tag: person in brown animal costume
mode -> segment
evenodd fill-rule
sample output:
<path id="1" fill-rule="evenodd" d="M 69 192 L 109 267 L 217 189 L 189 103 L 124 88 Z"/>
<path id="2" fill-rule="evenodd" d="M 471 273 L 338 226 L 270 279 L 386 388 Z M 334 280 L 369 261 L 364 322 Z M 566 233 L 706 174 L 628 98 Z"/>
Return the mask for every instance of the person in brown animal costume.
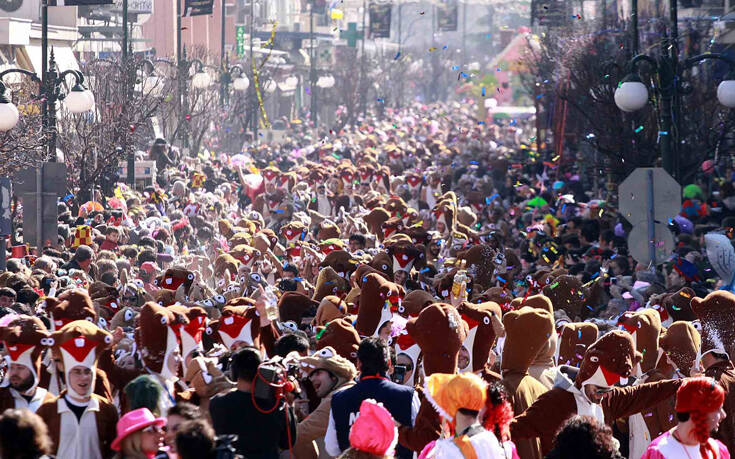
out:
<path id="1" fill-rule="evenodd" d="M 42 353 L 51 343 L 48 330 L 39 318 L 28 316 L 17 316 L 5 326 L 0 328 L 0 339 L 6 351 L 6 361 L 8 365 L 0 389 L 0 410 L 13 409 L 27 409 L 34 412 L 45 402 L 54 398 L 45 388 L 38 387 L 40 382 Z"/>
<path id="2" fill-rule="evenodd" d="M 587 317 L 594 305 L 598 304 L 594 300 L 590 287 L 585 287 L 577 277 L 569 275 L 560 275 L 552 279 L 549 284 L 543 287 L 543 294 L 550 299 L 553 305 L 556 310 L 563 310 L 575 321 L 580 321 Z"/>
<path id="3" fill-rule="evenodd" d="M 345 302 L 338 297 L 333 295 L 329 295 L 322 299 L 317 308 L 316 314 L 312 323 L 315 327 L 324 327 L 327 323 L 345 316 L 347 312 L 347 306 Z"/>
<path id="4" fill-rule="evenodd" d="M 417 317 L 423 309 L 437 301 L 434 296 L 424 290 L 412 290 L 411 292 L 407 293 L 401 304 L 398 308 L 398 313 L 405 318 L 413 317 Z"/>
<path id="5" fill-rule="evenodd" d="M 705 375 L 714 379 L 722 386 L 726 393 L 723 407 L 726 413 L 733 413 L 735 409 L 735 368 L 732 362 L 735 332 L 732 325 L 735 321 L 735 295 L 730 292 L 719 290 L 709 294 L 703 299 L 694 296 L 691 301 L 691 308 L 701 322 L 701 355 L 697 360 L 697 366 L 699 371 L 703 369 Z M 730 451 L 735 450 L 735 416 L 728 416 L 720 425 L 715 437 L 723 442 Z"/>
<path id="6" fill-rule="evenodd" d="M 699 332 L 695 326 L 690 322 L 684 321 L 676 321 L 669 326 L 661 337 L 659 341 L 660 348 L 663 350 L 671 364 L 671 373 L 676 372 L 682 377 L 693 376 L 692 368 L 693 370 L 697 357 L 701 352 L 701 337 Z M 666 359 L 659 359 L 660 363 L 666 362 Z"/>
<path id="7" fill-rule="evenodd" d="M 695 296 L 694 290 L 688 287 L 684 287 L 677 292 L 668 295 L 662 300 L 662 304 L 672 321 L 693 321 L 697 319 L 696 315 L 692 310 L 690 303 Z"/>
<path id="8" fill-rule="evenodd" d="M 336 350 L 339 355 L 356 365 L 357 359 L 357 352 L 361 339 L 359 335 L 349 320 L 343 318 L 331 321 L 324 327 L 319 330 L 316 336 L 316 345 L 317 351 L 328 346 Z"/>
<path id="9" fill-rule="evenodd" d="M 156 283 L 159 288 L 175 291 L 183 284 L 187 293 L 194 280 L 195 276 L 193 272 L 181 267 L 173 267 L 167 269 L 162 276 Z"/>
<path id="10" fill-rule="evenodd" d="M 476 304 L 463 301 L 457 308 L 462 318 L 468 326 L 468 332 L 459 354 L 458 367 L 460 373 L 465 372 L 479 373 L 484 370 L 487 365 L 491 350 L 495 343 L 496 338 L 505 337 L 505 330 L 501 320 L 502 311 L 498 303 L 488 302 Z"/>
<path id="11" fill-rule="evenodd" d="M 528 373 L 539 381 L 548 389 L 553 388 L 554 378 L 553 370 L 557 367 L 554 357 L 556 353 L 558 338 L 556 333 L 550 333 L 546 335 L 547 341 L 546 345 L 538 352 L 528 369 Z M 511 308 L 517 308 L 525 306 L 548 311 L 551 315 L 551 322 L 552 330 L 554 327 L 554 310 L 550 299 L 543 295 L 535 295 L 524 298 L 516 298 L 511 303 Z"/>
<path id="12" fill-rule="evenodd" d="M 357 266 L 357 260 L 354 259 L 350 253 L 344 250 L 336 250 L 329 253 L 320 264 L 320 267 L 330 267 L 341 277 L 346 280 L 349 280 L 350 276 L 355 270 Z"/>
<path id="13" fill-rule="evenodd" d="M 501 362 L 501 370 L 502 380 L 512 398 L 511 402 L 515 413 L 521 413 L 533 404 L 548 389 L 535 378 L 530 375 L 528 370 L 535 358 L 548 344 L 549 336 L 554 333 L 553 326 L 553 317 L 547 309 L 524 306 L 506 313 L 503 319 L 506 333 Z M 533 438 L 516 440 L 519 455 L 525 458 L 542 458 L 540 440 Z"/>
<path id="14" fill-rule="evenodd" d="M 466 260 L 467 269 L 471 274 L 475 282 L 482 286 L 482 291 L 490 288 L 494 283 L 494 277 L 495 271 L 498 266 L 505 266 L 502 260 L 496 257 L 497 252 L 488 245 L 475 245 L 467 249 L 457 253 L 457 260 Z M 502 262 L 496 265 L 496 261 Z"/>
<path id="15" fill-rule="evenodd" d="M 653 309 L 643 309 L 635 312 L 626 312 L 618 319 L 618 324 L 631 333 L 638 352 L 642 354 L 641 362 L 634 370 L 634 375 L 637 379 L 635 383 L 652 382 L 665 379 L 665 376 L 657 371 L 659 361 L 664 354 L 659 347 L 659 340 L 661 332 L 661 325 L 659 313 Z M 661 402 L 650 409 L 632 415 L 628 418 L 629 446 L 630 456 L 635 458 L 637 454 L 643 455 L 651 441 L 676 424 L 673 407 L 675 399 L 673 398 Z"/>
<path id="16" fill-rule="evenodd" d="M 566 365 L 578 368 L 582 361 L 586 349 L 598 339 L 598 328 L 594 323 L 588 322 L 577 322 L 575 323 L 566 323 L 561 326 L 558 333 L 559 350 L 556 359 L 558 365 Z"/>
<path id="17" fill-rule="evenodd" d="M 380 252 L 373 256 L 373 257 L 369 264 L 369 266 L 380 272 L 384 273 L 385 277 L 389 280 L 393 278 L 392 260 L 390 256 L 385 252 Z"/>
<path id="18" fill-rule="evenodd" d="M 403 287 L 388 281 L 378 274 L 368 274 L 367 279 L 362 285 L 357 319 L 355 323 L 355 328 L 361 336 L 380 336 L 386 339 L 390 336 L 390 324 L 394 312 L 396 312 L 406 293 Z"/>
<path id="19" fill-rule="evenodd" d="M 231 275 L 232 275 L 238 272 L 238 268 L 239 262 L 231 255 L 227 253 L 223 253 L 218 255 L 214 263 L 214 269 L 215 279 L 221 279 L 226 271 Z"/>
<path id="20" fill-rule="evenodd" d="M 116 435 L 117 410 L 111 402 L 93 392 L 97 375 L 97 360 L 103 350 L 110 347 L 112 343 L 112 335 L 86 320 L 76 320 L 65 325 L 51 334 L 49 343 L 53 348 L 53 352 L 62 362 L 63 370 L 68 386 L 58 397 L 41 405 L 37 412 L 48 428 L 48 432 L 53 444 L 52 451 L 60 458 L 111 457 L 110 445 Z M 69 403 L 87 407 L 79 418 L 69 407 Z"/>
<path id="21" fill-rule="evenodd" d="M 366 215 L 363 218 L 370 232 L 379 238 L 377 239 L 382 242 L 385 238 L 382 229 L 384 224 L 391 218 L 389 212 L 385 209 L 381 207 L 374 208 Z"/>
<path id="22" fill-rule="evenodd" d="M 283 293 L 278 301 L 279 317 L 281 322 L 293 321 L 297 327 L 301 325 L 302 317 L 306 316 L 315 318 L 318 307 L 320 303 L 299 292 L 288 291 Z"/>
<path id="23" fill-rule="evenodd" d="M 614 330 L 605 334 L 586 350 L 580 369 L 564 366 L 560 367 L 554 387 L 539 397 L 526 411 L 517 415 L 511 425 L 511 434 L 514 439 L 539 437 L 541 441 L 542 453 L 546 454 L 551 448 L 554 436 L 563 422 L 575 415 L 587 415 L 610 425 L 617 418 L 626 417 L 651 407 L 675 394 L 680 384 L 680 380 L 669 380 L 624 387 L 614 387 L 619 383 L 626 383 L 636 365 L 643 358 L 636 350 L 630 334 L 619 330 Z"/>
<path id="24" fill-rule="evenodd" d="M 88 291 L 98 316 L 98 325 L 102 328 L 107 329 L 112 318 L 121 308 L 121 304 L 118 291 L 115 287 L 109 285 L 103 282 L 98 281 L 91 284 Z"/>
<path id="25" fill-rule="evenodd" d="M 312 299 L 315 301 L 320 302 L 325 296 L 332 295 L 340 297 L 346 294 L 349 290 L 348 280 L 338 275 L 334 269 L 330 267 L 326 267 L 321 269 L 315 283 L 315 290 Z"/>
<path id="26" fill-rule="evenodd" d="M 252 346 L 258 348 L 267 355 L 274 355 L 273 345 L 280 335 L 272 322 L 266 318 L 265 305 L 261 298 L 256 301 L 246 298 L 230 300 L 231 305 L 225 306 L 222 310 L 222 314 L 219 320 L 209 322 L 206 330 L 206 334 L 232 351 L 244 346 Z M 244 305 L 233 305 L 239 303 Z"/>
<path id="27" fill-rule="evenodd" d="M 443 303 L 435 303 L 422 310 L 418 317 L 410 319 L 406 325 L 406 331 L 421 349 L 424 375 L 428 376 L 435 373 L 456 373 L 459 351 L 467 336 L 467 329 L 466 325 L 457 311 L 453 306 Z M 421 404 L 413 427 L 403 426 L 399 427 L 399 443 L 412 451 L 420 452 L 430 442 L 437 439 L 441 431 L 441 421 L 436 411 L 418 386 L 418 390 L 421 397 Z"/>

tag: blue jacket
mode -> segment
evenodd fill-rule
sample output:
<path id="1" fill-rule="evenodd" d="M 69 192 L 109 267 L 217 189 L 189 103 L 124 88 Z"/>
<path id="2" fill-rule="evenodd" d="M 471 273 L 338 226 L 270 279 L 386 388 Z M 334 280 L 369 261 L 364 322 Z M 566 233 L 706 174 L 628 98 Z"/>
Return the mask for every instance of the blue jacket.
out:
<path id="1" fill-rule="evenodd" d="M 414 388 L 393 383 L 383 376 L 365 376 L 357 384 L 350 388 L 338 392 L 333 395 L 331 403 L 331 411 L 340 448 L 344 451 L 350 447 L 349 436 L 350 428 L 359 414 L 360 406 L 364 399 L 373 399 L 383 404 L 397 422 L 405 426 L 413 426 L 412 405 L 414 394 Z M 413 457 L 413 453 L 404 447 L 398 446 L 396 450 L 396 457 L 402 459 L 409 459 Z"/>

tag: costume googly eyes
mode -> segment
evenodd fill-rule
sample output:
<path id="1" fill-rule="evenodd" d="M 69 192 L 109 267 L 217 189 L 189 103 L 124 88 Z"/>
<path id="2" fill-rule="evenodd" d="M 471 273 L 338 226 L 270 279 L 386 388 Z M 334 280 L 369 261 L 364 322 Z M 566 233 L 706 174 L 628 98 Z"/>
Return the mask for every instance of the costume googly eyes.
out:
<path id="1" fill-rule="evenodd" d="M 167 323 L 167 319 L 164 315 L 162 318 L 161 316 L 161 324 L 166 325 Z"/>
<path id="2" fill-rule="evenodd" d="M 382 270 L 387 271 L 388 269 L 388 265 L 386 264 L 382 264 L 381 267 Z"/>
<path id="3" fill-rule="evenodd" d="M 356 358 L 357 357 L 357 353 L 353 351 L 353 352 L 350 353 L 350 355 L 352 358 Z"/>
<path id="4" fill-rule="evenodd" d="M 46 337 L 48 338 L 42 338 L 40 342 L 41 342 L 41 344 L 49 347 L 53 346 L 55 342 L 54 338 L 50 337 Z"/>
<path id="5" fill-rule="evenodd" d="M 224 285 L 225 284 L 225 280 L 223 279 L 221 279 L 217 281 L 218 288 L 219 287 L 220 287 Z"/>
<path id="6" fill-rule="evenodd" d="M 126 309 L 124 313 L 124 317 L 125 321 L 129 321 L 133 319 L 134 315 L 134 311 L 130 309 Z"/>
<path id="7" fill-rule="evenodd" d="M 596 356 L 590 356 L 590 361 L 595 363 L 599 362 L 599 358 Z"/>
<path id="8" fill-rule="evenodd" d="M 205 332 L 208 335 L 212 335 L 213 333 L 213 329 L 210 327 L 206 327 Z"/>
<path id="9" fill-rule="evenodd" d="M 203 304 L 208 307 L 212 307 L 213 305 L 212 301 L 209 299 L 208 299 L 204 301 Z"/>
<path id="10" fill-rule="evenodd" d="M 136 279 L 133 281 L 135 285 L 139 288 L 143 288 L 144 286 L 143 281 L 139 279 Z"/>
<path id="11" fill-rule="evenodd" d="M 100 317 L 98 320 L 98 326 L 101 328 L 106 329 L 107 327 L 107 322 L 104 318 Z"/>
<path id="12" fill-rule="evenodd" d="M 330 358 L 334 357 L 334 354 L 330 349 L 324 348 L 318 352 L 317 355 L 321 358 Z"/>
<path id="13" fill-rule="evenodd" d="M 258 283 L 261 282 L 261 276 L 259 274 L 255 273 L 251 274 L 251 279 Z"/>
<path id="14" fill-rule="evenodd" d="M 240 276 L 239 280 L 241 284 L 242 283 L 245 283 L 246 281 L 246 277 L 244 276 Z"/>
<path id="15" fill-rule="evenodd" d="M 189 273 L 187 276 L 187 279 L 190 280 L 194 280 L 194 275 L 193 273 Z"/>
<path id="16" fill-rule="evenodd" d="M 485 325 L 489 325 L 491 321 L 490 322 L 490 318 L 486 316 L 486 317 L 483 318 L 483 322 Z"/>
<path id="17" fill-rule="evenodd" d="M 225 296 L 220 295 L 216 295 L 214 299 L 219 303 L 220 303 L 224 304 L 226 301 L 224 297 Z"/>
<path id="18" fill-rule="evenodd" d="M 112 335 L 109 335 L 109 334 L 105 336 L 104 340 L 106 344 L 111 344 L 112 342 Z"/>
<path id="19" fill-rule="evenodd" d="M 401 306 L 398 307 L 398 311 L 401 313 L 404 313 L 405 311 L 405 307 L 401 305 Z"/>
<path id="20" fill-rule="evenodd" d="M 94 321 L 92 317 L 86 317 L 85 320 L 86 320 L 93 323 Z"/>
<path id="21" fill-rule="evenodd" d="M 446 290 L 442 290 L 441 293 L 442 297 L 448 297 L 449 295 L 449 291 L 445 289 Z"/>
<path id="22" fill-rule="evenodd" d="M 696 329 L 701 332 L 702 331 L 702 327 L 701 322 L 697 320 L 698 321 L 693 321 L 692 324 L 694 327 Z"/>

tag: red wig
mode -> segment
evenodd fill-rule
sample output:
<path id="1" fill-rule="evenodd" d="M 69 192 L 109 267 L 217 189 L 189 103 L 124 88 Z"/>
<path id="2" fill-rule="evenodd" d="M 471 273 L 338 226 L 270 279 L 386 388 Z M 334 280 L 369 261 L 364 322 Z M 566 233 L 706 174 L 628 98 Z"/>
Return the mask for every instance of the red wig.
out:
<path id="1" fill-rule="evenodd" d="M 677 392 L 676 404 L 675 409 L 677 413 L 688 413 L 694 425 L 693 433 L 700 444 L 700 451 L 703 457 L 710 457 L 708 452 L 712 452 L 712 457 L 718 457 L 717 452 L 711 446 L 708 441 L 710 434 L 707 422 L 707 414 L 720 410 L 725 398 L 725 391 L 714 379 L 706 377 L 686 378 Z"/>
<path id="2" fill-rule="evenodd" d="M 505 442 L 510 440 L 510 424 L 514 417 L 513 409 L 509 400 L 509 396 L 501 382 L 489 385 L 487 389 L 486 408 L 486 413 L 483 422 L 484 428 L 494 433 L 500 442 Z"/>

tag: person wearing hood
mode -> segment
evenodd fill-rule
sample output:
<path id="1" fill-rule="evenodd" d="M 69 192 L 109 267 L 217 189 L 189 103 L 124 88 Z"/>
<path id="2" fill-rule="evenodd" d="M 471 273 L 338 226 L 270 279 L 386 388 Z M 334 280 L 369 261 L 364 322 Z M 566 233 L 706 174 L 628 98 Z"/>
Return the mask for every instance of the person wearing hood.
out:
<path id="1" fill-rule="evenodd" d="M 312 458 L 326 458 L 330 457 L 326 452 L 324 444 L 324 437 L 327 431 L 332 394 L 353 386 L 357 371 L 354 365 L 348 360 L 340 356 L 334 348 L 327 346 L 312 355 L 299 359 L 299 363 L 303 372 L 307 374 L 317 395 L 321 399 L 318 407 L 297 425 L 296 442 L 294 446 L 294 453 L 295 457 L 307 459 Z"/>
<path id="2" fill-rule="evenodd" d="M 543 349 L 548 341 L 548 336 L 554 333 L 553 316 L 547 310 L 524 306 L 519 309 L 506 313 L 503 319 L 506 334 L 501 363 L 502 382 L 510 394 L 514 413 L 522 413 L 534 403 L 540 396 L 548 391 L 546 387 L 529 373 L 530 365 L 539 351 Z M 516 440 L 516 445 L 519 455 L 524 458 L 541 459 L 541 444 L 537 438 L 525 438 Z"/>
<path id="3" fill-rule="evenodd" d="M 48 332 L 42 321 L 38 317 L 22 316 L 14 316 L 7 325 L 0 327 L 0 338 L 7 352 L 7 358 L 10 364 L 0 388 L 0 412 L 10 409 L 27 409 L 34 412 L 44 403 L 55 398 L 45 388 L 39 387 L 42 354 L 45 347 L 48 343 Z"/>
<path id="4" fill-rule="evenodd" d="M 76 320 L 65 325 L 50 336 L 53 352 L 61 355 L 67 388 L 57 398 L 42 405 L 37 412 L 46 424 L 53 444 L 56 457 L 60 459 L 71 459 L 82 458 L 99 459 L 110 456 L 112 443 L 116 435 L 116 425 L 119 417 L 115 406 L 93 392 L 95 385 L 97 361 L 101 351 L 112 344 L 112 335 L 86 320 Z"/>
<path id="5" fill-rule="evenodd" d="M 517 416 L 511 424 L 511 434 L 515 442 L 521 438 L 540 438 L 543 455 L 550 451 L 555 433 L 565 420 L 576 414 L 590 416 L 609 425 L 617 419 L 642 411 L 672 396 L 681 384 L 681 380 L 670 380 L 625 387 L 614 387 L 619 383 L 625 385 L 643 356 L 636 351 L 631 335 L 619 330 L 613 330 L 604 335 L 587 349 L 579 369 L 566 366 L 560 366 L 553 389 L 540 396 L 527 410 Z"/>

